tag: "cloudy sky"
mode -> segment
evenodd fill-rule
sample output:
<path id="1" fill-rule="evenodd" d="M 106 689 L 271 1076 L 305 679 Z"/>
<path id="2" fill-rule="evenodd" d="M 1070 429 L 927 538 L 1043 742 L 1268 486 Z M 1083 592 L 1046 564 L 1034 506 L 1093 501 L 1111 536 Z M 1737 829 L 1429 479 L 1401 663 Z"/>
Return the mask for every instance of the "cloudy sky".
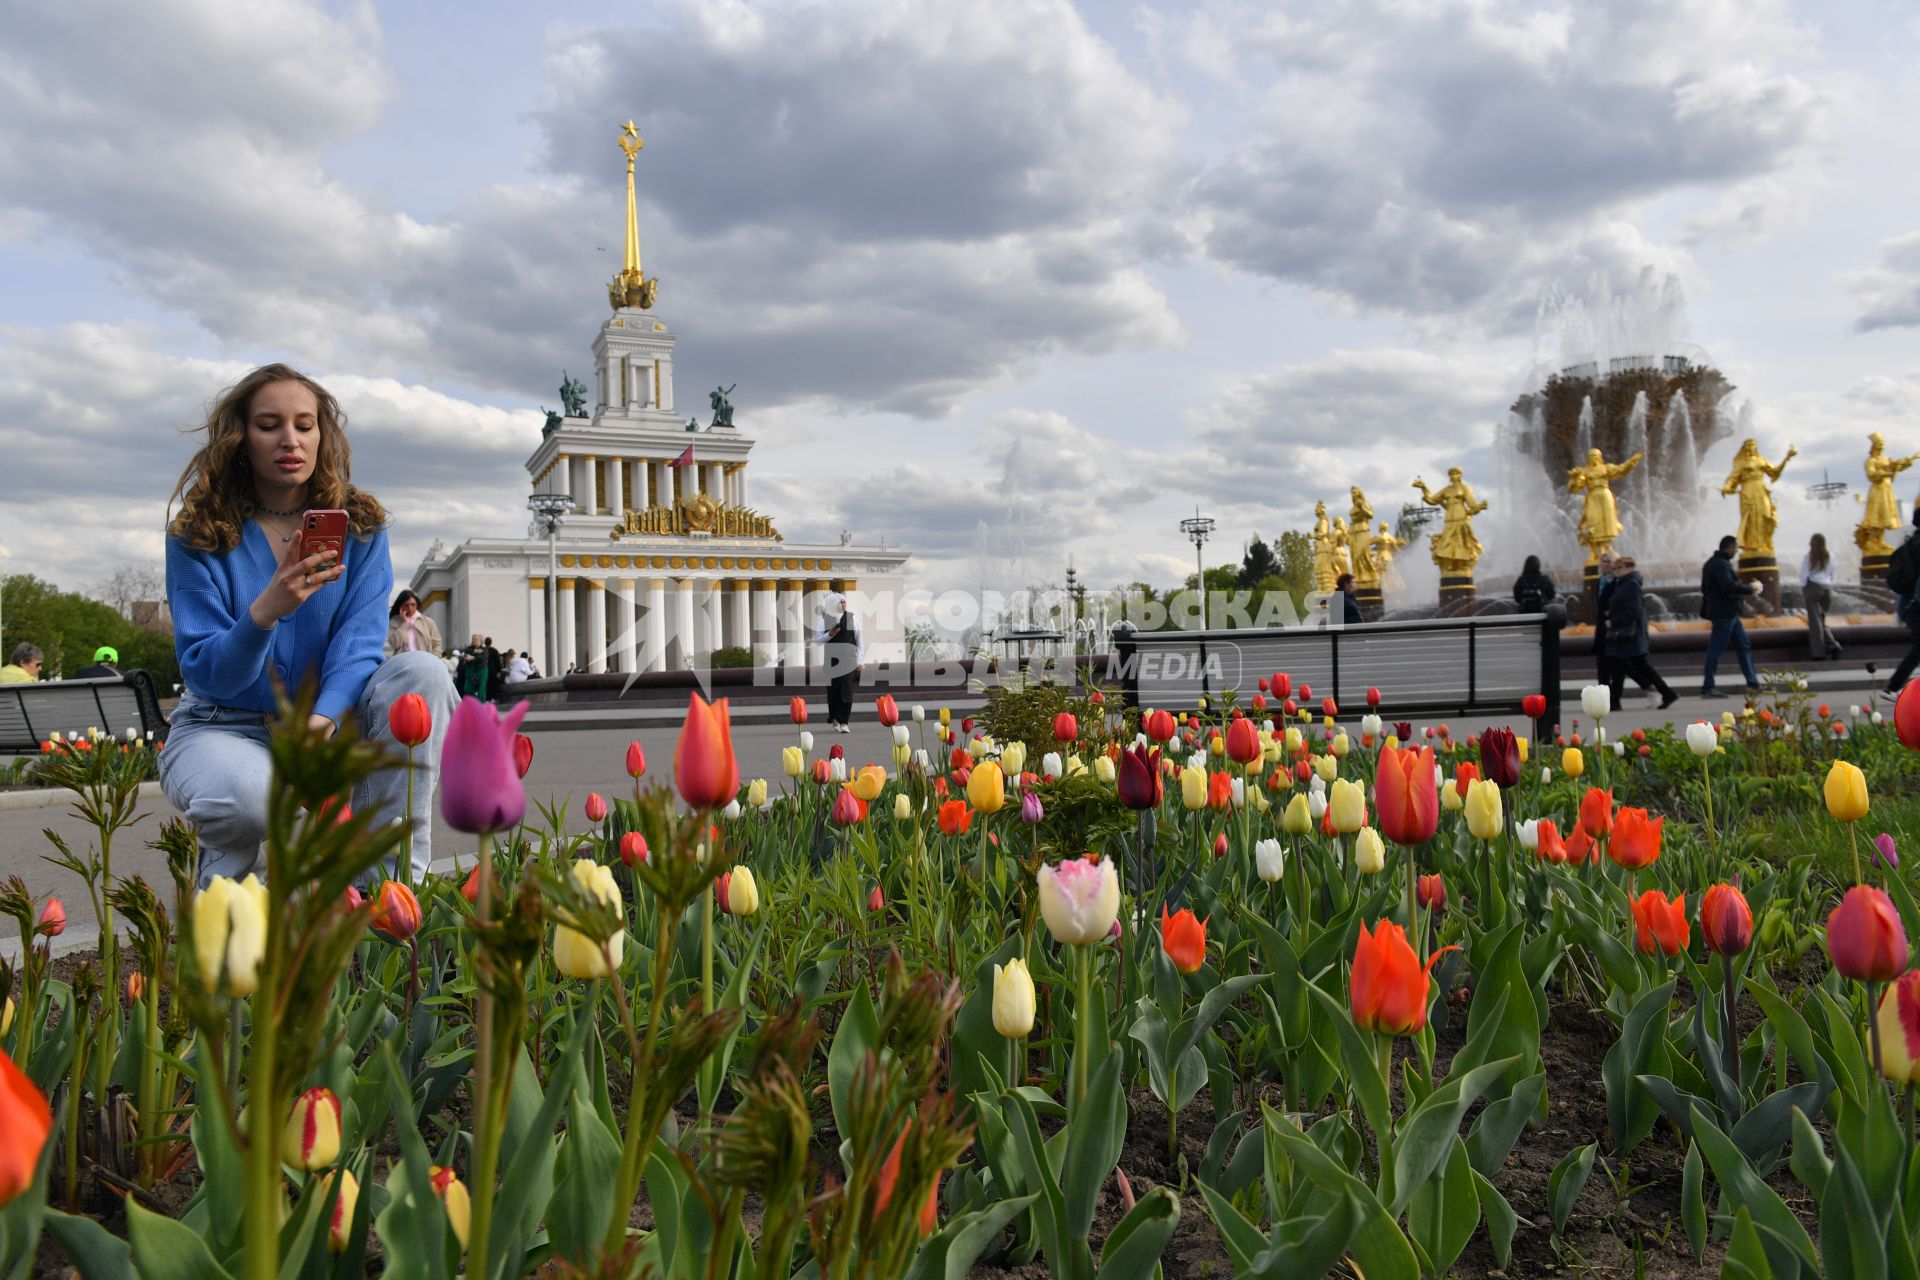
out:
<path id="1" fill-rule="evenodd" d="M 1896 452 L 1920 449 L 1920 182 L 1909 121 L 1920 113 L 1920 25 L 1899 2 L 1330 0 L 1325 3 L 1067 3 L 1063 0 L 779 0 L 605 4 L 309 4 L 294 0 L 66 0 L 0 7 L 0 540 L 7 568 L 78 586 L 159 554 L 166 496 L 209 398 L 254 363 L 283 358 L 322 377 L 349 409 L 357 478 L 396 510 L 396 572 L 404 579 L 431 538 L 511 533 L 524 525 L 525 461 L 562 370 L 585 371 L 621 243 L 620 121 L 639 124 L 642 249 L 679 345 L 681 395 L 736 381 L 737 421 L 757 436 L 755 497 L 792 539 L 856 537 L 909 547 L 915 585 L 970 585 L 1010 560 L 1053 580 L 1070 557 L 1094 585 L 1173 580 L 1192 563 L 1176 522 L 1197 505 L 1220 522 L 1219 561 L 1362 483 L 1383 516 L 1454 460 L 1498 507 L 1492 436 L 1512 395 L 1564 347 L 1559 313 L 1679 285 L 1685 328 L 1749 398 L 1764 447 L 1800 446 L 1794 479 L 1857 478 L 1866 430 L 1885 429 Z"/>

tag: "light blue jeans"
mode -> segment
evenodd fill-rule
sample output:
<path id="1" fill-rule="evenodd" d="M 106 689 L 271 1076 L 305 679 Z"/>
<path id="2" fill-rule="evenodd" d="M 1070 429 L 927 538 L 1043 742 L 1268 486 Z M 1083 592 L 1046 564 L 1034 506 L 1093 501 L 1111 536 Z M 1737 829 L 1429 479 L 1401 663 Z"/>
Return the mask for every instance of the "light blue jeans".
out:
<path id="1" fill-rule="evenodd" d="M 252 872 L 265 877 L 264 842 L 271 775 L 268 717 L 262 712 L 223 707 L 188 692 L 175 709 L 159 764 L 160 781 L 168 801 L 196 827 L 200 843 L 198 882 L 203 888 L 215 875 L 238 879 Z M 419 693 L 431 712 L 432 736 L 414 750 L 413 867 L 415 878 L 424 876 L 431 863 L 432 818 L 441 746 L 457 700 L 445 663 L 436 655 L 416 650 L 387 658 L 370 679 L 353 713 L 360 733 L 404 758 L 407 750 L 392 738 L 388 710 L 402 694 Z M 357 786 L 349 800 L 354 813 L 372 813 L 387 821 L 400 822 L 406 815 L 407 769 L 403 764 L 377 772 Z"/>

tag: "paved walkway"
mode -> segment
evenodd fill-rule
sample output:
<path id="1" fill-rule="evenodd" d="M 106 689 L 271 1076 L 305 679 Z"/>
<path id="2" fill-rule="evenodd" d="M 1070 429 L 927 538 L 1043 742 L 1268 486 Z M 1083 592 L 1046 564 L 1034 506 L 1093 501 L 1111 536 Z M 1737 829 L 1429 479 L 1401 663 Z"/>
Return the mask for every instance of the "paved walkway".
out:
<path id="1" fill-rule="evenodd" d="M 650 779 L 670 780 L 678 723 L 603 728 L 576 714 L 560 725 L 531 725 L 537 753 L 527 780 L 530 800 L 570 799 L 570 819 L 581 823 L 581 807 L 587 793 L 627 794 L 632 786 L 623 769 L 627 743 L 637 738 L 646 750 Z M 61 806 L 0 810 L 0 879 L 19 874 L 35 894 L 56 893 L 63 897 L 73 940 L 90 942 L 96 926 L 82 886 L 73 874 L 44 860 L 54 850 L 41 832 L 50 827 L 80 850 L 91 843 L 92 830 Z M 144 818 L 116 838 L 114 872 L 121 877 L 140 873 L 166 894 L 168 880 L 163 858 L 145 846 L 173 810 L 157 795 L 144 807 Z M 736 725 L 734 736 L 743 781 L 764 776 L 776 788 L 782 780 L 780 751 L 795 741 L 795 729 L 789 724 Z M 1624 710 L 1609 722 L 1620 732 L 1717 716 L 1740 704 L 1733 698 L 1710 700 L 1688 696 L 1662 714 L 1630 688 Z M 818 717 L 812 725 L 817 754 L 839 741 L 854 764 L 890 760 L 891 734 L 874 720 L 870 706 L 861 706 L 850 735 L 827 733 Z M 1834 670 L 1812 676 L 1813 687 L 1840 712 L 1846 704 L 1871 700 L 1871 679 L 1862 671 Z M 471 853 L 471 839 L 446 827 L 436 814 L 433 847 L 437 858 Z M 1491 717 L 1451 718 L 1451 727 L 1459 737 L 1498 720 Z M 0 920 L 0 955 L 18 946 L 11 921 Z M 1567 684 L 1565 716 L 1579 717 L 1577 685 Z M 925 727 L 928 746 L 936 746 L 932 707 Z M 622 713 L 604 713 L 618 725 Z"/>

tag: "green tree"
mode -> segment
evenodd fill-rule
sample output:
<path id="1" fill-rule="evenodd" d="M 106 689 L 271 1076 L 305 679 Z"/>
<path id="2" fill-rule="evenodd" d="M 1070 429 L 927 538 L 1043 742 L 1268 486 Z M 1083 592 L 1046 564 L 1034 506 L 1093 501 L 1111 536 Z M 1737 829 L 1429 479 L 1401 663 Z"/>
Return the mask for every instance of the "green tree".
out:
<path id="1" fill-rule="evenodd" d="M 0 660 L 10 656 L 16 643 L 30 642 L 47 654 L 43 678 L 59 678 L 90 664 L 96 648 L 108 644 L 119 651 L 122 670 L 144 669 L 151 674 L 160 693 L 165 697 L 179 678 L 171 633 L 138 629 L 110 605 L 75 592 L 67 592 L 32 575 L 7 576 L 0 585 Z"/>
<path id="2" fill-rule="evenodd" d="M 1278 576 L 1297 604 L 1309 594 L 1313 586 L 1311 541 L 1306 531 L 1288 530 L 1277 539 Z"/>
<path id="3" fill-rule="evenodd" d="M 1242 562 L 1238 577 L 1238 585 L 1248 589 L 1255 588 L 1265 579 L 1278 575 L 1281 571 L 1280 562 L 1269 545 L 1256 532 L 1252 536 Z"/>

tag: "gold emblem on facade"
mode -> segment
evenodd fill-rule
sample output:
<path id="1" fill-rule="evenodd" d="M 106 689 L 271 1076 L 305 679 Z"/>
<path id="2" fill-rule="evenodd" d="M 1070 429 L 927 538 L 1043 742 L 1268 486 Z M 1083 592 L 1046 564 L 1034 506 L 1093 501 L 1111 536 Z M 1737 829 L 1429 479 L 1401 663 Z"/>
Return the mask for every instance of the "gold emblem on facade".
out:
<path id="1" fill-rule="evenodd" d="M 685 536 L 694 532 L 717 537 L 765 539 L 783 541 L 770 518 L 749 508 L 722 505 L 703 493 L 696 493 L 669 507 L 654 505 L 642 510 L 628 510 L 610 535 L 615 539 L 625 536 Z"/>

